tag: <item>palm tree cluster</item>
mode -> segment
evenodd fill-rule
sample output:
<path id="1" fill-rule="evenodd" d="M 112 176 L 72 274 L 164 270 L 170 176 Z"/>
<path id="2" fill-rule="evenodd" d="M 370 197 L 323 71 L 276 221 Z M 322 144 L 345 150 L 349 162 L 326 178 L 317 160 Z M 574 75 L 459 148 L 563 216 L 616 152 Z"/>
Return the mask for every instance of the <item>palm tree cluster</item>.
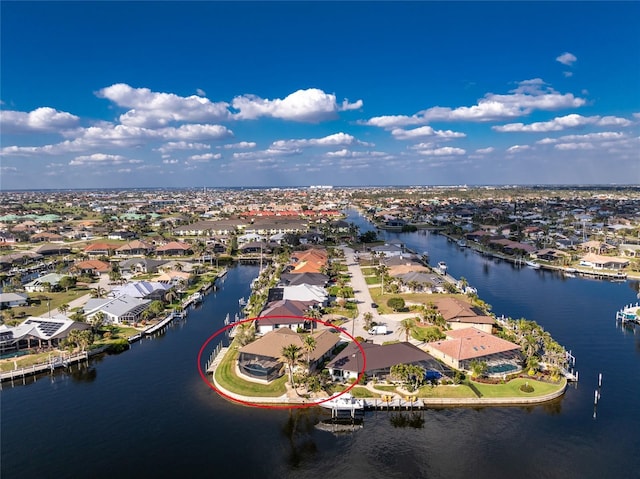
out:
<path id="1" fill-rule="evenodd" d="M 391 379 L 402 381 L 404 386 L 410 391 L 414 391 L 420 387 L 423 383 L 425 378 L 425 370 L 422 366 L 410 364 L 398 364 L 390 367 Z"/>
<path id="2" fill-rule="evenodd" d="M 541 366 L 549 371 L 552 377 L 559 377 L 561 370 L 567 366 L 567 361 L 566 350 L 552 338 L 550 334 L 534 321 L 530 321 L 523 318 L 516 320 L 508 318 L 504 324 L 503 335 L 506 339 L 510 340 L 521 346 L 524 357 L 525 364 L 527 369 L 535 373 Z"/>

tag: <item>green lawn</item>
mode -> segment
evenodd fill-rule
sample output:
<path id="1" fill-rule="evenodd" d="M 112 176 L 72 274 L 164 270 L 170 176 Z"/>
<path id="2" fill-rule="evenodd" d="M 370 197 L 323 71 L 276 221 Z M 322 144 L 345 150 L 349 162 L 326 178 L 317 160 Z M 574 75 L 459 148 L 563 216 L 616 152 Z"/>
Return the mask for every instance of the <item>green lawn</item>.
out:
<path id="1" fill-rule="evenodd" d="M 226 355 L 218 367 L 215 372 L 215 379 L 221 386 L 229 391 L 246 396 L 263 397 L 275 397 L 280 396 L 286 393 L 286 388 L 285 384 L 287 380 L 286 374 L 268 384 L 262 384 L 246 381 L 238 377 L 235 371 L 235 367 L 238 356 L 237 343 L 234 341 Z"/>
<path id="2" fill-rule="evenodd" d="M 366 388 L 361 386 L 356 386 L 350 390 L 349 393 L 351 393 L 353 397 L 358 398 L 380 398 L 381 396 L 382 395 L 378 394 L 372 392 Z"/>
<path id="3" fill-rule="evenodd" d="M 381 391 L 388 392 L 396 392 L 396 386 L 392 385 L 374 385 L 374 388 Z"/>
<path id="4" fill-rule="evenodd" d="M 380 284 L 381 280 L 379 276 L 368 276 L 364 278 L 367 285 L 371 285 Z"/>
<path id="5" fill-rule="evenodd" d="M 466 385 L 461 384 L 456 386 L 452 385 L 441 385 L 433 387 L 431 386 L 422 386 L 418 391 L 417 396 L 421 398 L 474 398 L 478 396 Z"/>
<path id="6" fill-rule="evenodd" d="M 519 397 L 532 397 L 545 395 L 557 391 L 566 385 L 566 379 L 562 379 L 558 384 L 549 383 L 523 378 L 516 378 L 505 384 L 494 385 L 472 382 L 475 386 L 482 394 L 484 398 Z M 526 393 L 519 390 L 520 386 L 527 383 L 535 389 L 532 393 Z"/>
<path id="7" fill-rule="evenodd" d="M 368 276 L 375 275 L 376 273 L 376 269 L 371 267 L 363 267 L 361 269 L 364 276 Z"/>
<path id="8" fill-rule="evenodd" d="M 51 310 L 57 309 L 62 304 L 68 304 L 72 301 L 77 299 L 89 293 L 90 289 L 78 289 L 72 289 L 67 292 L 56 292 L 28 293 L 29 298 L 42 298 L 46 297 L 51 298 L 50 305 L 43 299 L 40 300 L 40 304 L 34 304 L 29 306 L 17 307 L 13 308 L 16 318 L 22 315 L 26 317 L 31 316 L 43 316 L 47 314 L 50 306 Z"/>

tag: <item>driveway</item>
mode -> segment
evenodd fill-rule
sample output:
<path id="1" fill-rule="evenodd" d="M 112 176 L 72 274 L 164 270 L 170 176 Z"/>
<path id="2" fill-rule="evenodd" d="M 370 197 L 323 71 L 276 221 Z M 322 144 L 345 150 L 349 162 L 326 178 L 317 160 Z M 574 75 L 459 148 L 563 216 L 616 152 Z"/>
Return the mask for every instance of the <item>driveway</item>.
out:
<path id="1" fill-rule="evenodd" d="M 399 340 L 404 341 L 406 336 L 399 326 L 400 321 L 408 317 L 416 317 L 415 313 L 394 314 L 380 315 L 377 309 L 371 306 L 373 301 L 367 284 L 361 269 L 355 258 L 355 251 L 351 248 L 344 246 L 340 246 L 345 255 L 346 264 L 351 278 L 351 285 L 354 291 L 354 297 L 358 307 L 358 313 L 355 319 L 342 324 L 344 328 L 355 337 L 360 336 L 367 340 L 380 344 L 387 341 Z M 373 321 L 387 326 L 388 331 L 386 335 L 373 335 L 368 333 L 364 328 L 364 316 L 367 312 L 371 313 L 373 317 Z"/>

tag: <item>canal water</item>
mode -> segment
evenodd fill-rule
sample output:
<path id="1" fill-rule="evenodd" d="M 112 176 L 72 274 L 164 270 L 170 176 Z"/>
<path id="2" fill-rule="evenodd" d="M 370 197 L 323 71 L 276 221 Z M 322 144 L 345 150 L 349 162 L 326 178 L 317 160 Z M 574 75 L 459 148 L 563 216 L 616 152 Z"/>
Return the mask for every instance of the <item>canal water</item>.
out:
<path id="1" fill-rule="evenodd" d="M 200 379 L 196 359 L 201 345 L 223 325 L 225 316 L 239 311 L 238 298 L 248 297 L 250 281 L 259 273 L 256 266 L 232 267 L 217 291 L 207 296 L 203 304 L 161 336 L 134 344 L 128 352 L 91 361 L 88 367 L 11 386 L 5 383 L 1 394 L 1 478 L 173 478 L 177 477 L 264 478 L 453 478 L 466 476 L 484 478 L 566 478 L 638 477 L 640 454 L 640 334 L 616 326 L 614 315 L 619 307 L 636 299 L 637 282 L 615 283 L 562 277 L 544 271 L 513 267 L 510 263 L 488 259 L 450 243 L 441 235 L 418 232 L 409 234 L 383 233 L 388 241 L 401 241 L 416 252 L 428 251 L 433 262 L 446 261 L 453 276 L 464 276 L 496 313 L 536 320 L 576 356 L 580 380 L 563 398 L 537 407 L 427 409 L 413 417 L 408 413 L 368 412 L 362 428 L 350 433 L 327 432 L 316 427 L 318 421 L 329 416 L 320 408 L 290 411 L 266 410 L 238 406 L 223 400 Z M 603 374 L 600 403 L 594 411 L 593 399 L 599 372 Z M 364 221 L 352 212 L 349 220 Z M 208 346 L 214 348 L 221 335 Z"/>

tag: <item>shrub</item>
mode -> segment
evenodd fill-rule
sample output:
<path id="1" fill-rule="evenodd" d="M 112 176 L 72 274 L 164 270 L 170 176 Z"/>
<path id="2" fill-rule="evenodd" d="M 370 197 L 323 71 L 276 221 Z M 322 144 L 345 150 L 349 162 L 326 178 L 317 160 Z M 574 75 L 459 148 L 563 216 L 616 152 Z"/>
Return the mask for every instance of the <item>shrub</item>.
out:
<path id="1" fill-rule="evenodd" d="M 534 390 L 533 386 L 532 386 L 527 383 L 524 384 L 520 386 L 520 388 L 521 391 L 527 393 L 532 393 Z"/>
<path id="2" fill-rule="evenodd" d="M 387 306 L 396 311 L 403 309 L 405 306 L 405 302 L 403 298 L 399 297 L 392 297 L 387 300 Z"/>

